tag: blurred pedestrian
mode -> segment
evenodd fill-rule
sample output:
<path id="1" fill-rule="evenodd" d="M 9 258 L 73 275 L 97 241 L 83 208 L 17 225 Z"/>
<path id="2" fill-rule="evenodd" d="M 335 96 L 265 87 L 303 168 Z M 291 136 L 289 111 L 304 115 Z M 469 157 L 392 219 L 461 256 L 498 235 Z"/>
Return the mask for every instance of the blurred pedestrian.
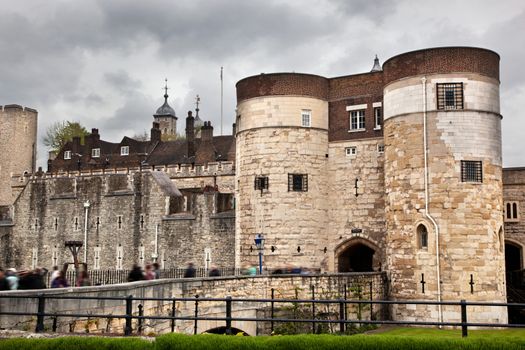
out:
<path id="1" fill-rule="evenodd" d="M 57 277 L 59 276 L 59 272 L 60 272 L 58 267 L 56 264 L 54 267 L 53 265 L 53 270 L 50 277 L 50 284 L 52 284 L 53 280 Z"/>
<path id="2" fill-rule="evenodd" d="M 144 276 L 146 280 L 151 280 L 155 279 L 155 272 L 153 271 L 153 267 L 151 264 L 147 264 L 145 270 Z"/>
<path id="3" fill-rule="evenodd" d="M 145 279 L 144 276 L 143 272 L 141 268 L 138 264 L 134 264 L 132 269 L 128 276 L 128 282 L 140 281 Z"/>
<path id="4" fill-rule="evenodd" d="M 8 283 L 10 291 L 11 290 L 16 290 L 18 289 L 19 279 L 17 272 L 15 268 L 9 268 L 6 273 L 6 279 Z"/>
<path id="5" fill-rule="evenodd" d="M 0 291 L 6 290 L 10 290 L 9 285 L 6 279 L 5 272 L 4 270 L 0 268 Z"/>
<path id="6" fill-rule="evenodd" d="M 220 270 L 216 267 L 218 266 L 213 265 L 212 266 L 209 272 L 209 277 L 216 277 L 221 276 Z"/>
<path id="7" fill-rule="evenodd" d="M 191 278 L 196 277 L 196 270 L 193 263 L 191 261 L 187 266 L 184 274 L 184 278 Z"/>
<path id="8" fill-rule="evenodd" d="M 54 279 L 52 285 L 51 283 L 51 288 L 62 288 L 69 287 L 69 283 L 67 281 L 65 277 L 65 272 L 63 271 L 59 271 L 59 275 Z"/>
<path id="9" fill-rule="evenodd" d="M 91 286 L 92 284 L 91 280 L 90 280 L 88 272 L 86 270 L 82 270 L 79 274 L 79 278 L 77 280 L 76 286 L 78 287 Z"/>
<path id="10" fill-rule="evenodd" d="M 155 279 L 159 279 L 160 277 L 160 267 L 158 263 L 156 262 L 154 263 L 153 264 L 153 270 L 155 275 Z"/>

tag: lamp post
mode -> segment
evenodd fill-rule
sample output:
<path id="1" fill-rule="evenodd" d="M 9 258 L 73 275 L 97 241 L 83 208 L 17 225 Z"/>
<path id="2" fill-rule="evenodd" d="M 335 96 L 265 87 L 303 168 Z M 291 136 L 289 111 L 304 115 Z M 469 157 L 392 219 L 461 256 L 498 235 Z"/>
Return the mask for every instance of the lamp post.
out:
<path id="1" fill-rule="evenodd" d="M 262 234 L 257 234 L 254 240 L 258 251 L 259 261 L 259 274 L 262 274 L 262 258 L 264 246 L 264 243 L 265 239 Z"/>
<path id="2" fill-rule="evenodd" d="M 87 264 L 87 249 L 88 243 L 87 239 L 88 223 L 88 213 L 90 206 L 90 201 L 88 200 L 86 200 L 83 205 L 85 210 L 84 235 L 84 240 L 83 244 L 84 248 L 84 255 L 83 260 L 84 264 Z"/>

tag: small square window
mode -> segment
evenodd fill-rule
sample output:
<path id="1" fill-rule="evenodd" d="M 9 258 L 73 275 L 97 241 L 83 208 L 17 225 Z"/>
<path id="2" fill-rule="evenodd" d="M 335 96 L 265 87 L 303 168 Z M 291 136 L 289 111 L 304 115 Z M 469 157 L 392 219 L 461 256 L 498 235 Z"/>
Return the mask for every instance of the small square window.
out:
<path id="1" fill-rule="evenodd" d="M 268 176 L 256 176 L 254 182 L 254 189 L 257 190 L 261 190 L 261 191 L 269 188 L 269 180 Z"/>
<path id="2" fill-rule="evenodd" d="M 437 97 L 437 110 L 454 110 L 463 109 L 463 83 L 436 83 Z"/>
<path id="3" fill-rule="evenodd" d="M 461 182 L 473 182 L 482 183 L 482 161 L 461 161 Z"/>
<path id="4" fill-rule="evenodd" d="M 67 160 L 71 159 L 71 151 L 64 151 L 64 159 Z"/>
<path id="5" fill-rule="evenodd" d="M 121 149 L 121 153 L 119 153 L 123 156 L 125 156 L 129 155 L 129 146 L 122 146 Z"/>
<path id="6" fill-rule="evenodd" d="M 288 191 L 295 191 L 304 192 L 308 191 L 308 175 L 306 174 L 288 174 Z"/>
<path id="7" fill-rule="evenodd" d="M 302 110 L 301 114 L 302 124 L 303 127 L 310 127 L 311 125 L 311 110 Z"/>
<path id="8" fill-rule="evenodd" d="M 381 154 L 384 153 L 385 148 L 384 144 L 378 144 L 377 147 L 377 152 Z"/>
<path id="9" fill-rule="evenodd" d="M 100 156 L 100 148 L 96 148 L 92 149 L 92 158 L 99 158 Z"/>
<path id="10" fill-rule="evenodd" d="M 357 153 L 357 147 L 353 146 L 351 147 L 347 147 L 345 148 L 345 152 L 346 156 L 355 156 Z"/>
<path id="11" fill-rule="evenodd" d="M 353 131 L 361 131 L 365 130 L 365 111 L 363 110 L 357 110 L 353 111 L 350 111 L 350 130 Z"/>

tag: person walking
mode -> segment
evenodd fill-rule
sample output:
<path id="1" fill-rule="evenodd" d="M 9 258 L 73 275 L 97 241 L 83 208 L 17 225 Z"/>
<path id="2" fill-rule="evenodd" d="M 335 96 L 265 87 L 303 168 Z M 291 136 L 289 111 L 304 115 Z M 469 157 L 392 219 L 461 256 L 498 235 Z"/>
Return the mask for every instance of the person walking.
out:
<path id="1" fill-rule="evenodd" d="M 196 270 L 193 263 L 192 262 L 188 263 L 188 264 L 184 274 L 184 278 L 191 278 L 196 277 Z"/>
<path id="2" fill-rule="evenodd" d="M 140 281 L 145 279 L 141 268 L 138 264 L 134 264 L 132 269 L 128 276 L 128 282 Z"/>
<path id="3" fill-rule="evenodd" d="M 59 275 L 54 279 L 51 285 L 51 288 L 62 288 L 69 287 L 69 284 L 66 279 L 64 271 L 59 271 Z"/>

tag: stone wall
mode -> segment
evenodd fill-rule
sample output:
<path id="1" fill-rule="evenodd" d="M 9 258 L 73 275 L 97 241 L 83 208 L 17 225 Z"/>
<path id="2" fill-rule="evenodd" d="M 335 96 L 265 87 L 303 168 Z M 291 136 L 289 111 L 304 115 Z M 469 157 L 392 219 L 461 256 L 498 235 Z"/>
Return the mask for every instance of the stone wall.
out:
<path id="1" fill-rule="evenodd" d="M 330 258 L 329 271 L 342 271 L 338 265 L 338 256 L 355 243 L 365 243 L 371 245 L 375 251 L 373 266 L 374 270 L 379 271 L 386 262 L 384 252 L 386 248 L 385 241 L 386 233 L 384 191 L 384 153 L 378 151 L 378 146 L 383 144 L 382 138 L 340 142 L 330 142 L 329 147 L 329 167 L 328 171 L 329 183 L 329 200 L 330 204 L 329 215 L 329 253 Z M 347 155 L 345 149 L 349 147 L 356 147 L 356 155 Z"/>
<path id="2" fill-rule="evenodd" d="M 353 292 L 359 288 L 364 291 L 362 295 L 363 299 L 370 298 L 369 291 L 372 286 L 372 299 L 377 300 L 384 300 L 386 296 L 385 280 L 383 274 L 335 274 L 333 275 L 283 275 L 244 277 L 227 277 L 196 279 L 168 279 L 108 286 L 42 290 L 37 292 L 47 296 L 122 297 L 130 295 L 143 298 L 192 298 L 198 295 L 200 299 L 207 298 L 224 298 L 228 296 L 236 298 L 269 299 L 273 288 L 275 299 L 312 299 L 312 286 L 314 286 L 315 299 L 341 299 L 346 285 L 347 299 L 357 299 Z M 125 314 L 125 302 L 118 300 L 57 300 L 47 299 L 46 304 L 46 313 L 86 313 L 94 315 L 88 318 L 77 318 L 59 317 L 57 323 L 58 331 L 64 332 L 117 333 L 122 333 L 125 322 L 120 318 L 95 316 L 104 314 L 121 315 Z M 0 295 L 26 297 L 21 299 L 1 298 L 0 303 L 0 311 L 37 312 L 37 303 L 34 291 L 0 292 Z M 165 316 L 172 315 L 172 301 L 134 301 L 133 312 L 137 316 L 139 302 L 144 306 L 144 315 Z M 256 317 L 258 311 L 269 310 L 269 304 L 260 302 L 233 302 L 232 317 Z M 12 316 L 0 316 L 0 328 L 34 329 L 36 317 Z M 199 316 L 218 317 L 225 317 L 225 302 L 199 301 Z M 256 335 L 268 330 L 268 322 L 233 321 L 231 325 L 252 335 Z M 143 334 L 159 334 L 170 332 L 170 320 L 145 320 Z M 176 315 L 180 317 L 193 317 L 195 305 L 193 301 L 175 301 Z M 210 321 L 198 321 L 198 334 L 225 325 L 225 321 Z M 190 334 L 194 332 L 194 321 L 176 320 L 175 331 Z M 45 328 L 50 331 L 52 324 L 52 318 L 48 316 L 45 320 Z M 382 317 L 383 308 L 376 306 L 374 314 L 378 317 Z M 348 306 L 349 317 L 353 317 L 353 306 Z M 283 308 L 291 304 L 276 304 L 276 309 Z M 133 320 L 133 329 L 137 332 L 137 321 Z M 338 305 L 334 304 L 334 313 L 337 313 Z M 323 306 L 318 305 L 319 310 L 326 311 Z"/>
<path id="3" fill-rule="evenodd" d="M 521 247 L 522 255 L 521 264 L 521 268 L 524 269 L 523 260 L 523 250 L 525 246 L 525 168 L 511 168 L 503 170 L 503 200 L 505 204 L 508 202 L 517 203 L 518 209 L 518 219 L 507 219 L 506 214 L 506 208 L 504 208 L 504 232 L 505 240 Z"/>
<path id="4" fill-rule="evenodd" d="M 12 191 L 10 177 L 14 174 L 32 173 L 35 171 L 36 155 L 37 127 L 37 111 L 30 108 L 17 105 L 7 105 L 0 108 L 0 124 L 2 128 L 0 132 L 0 205 L 11 205 L 14 201 L 18 191 Z"/>
<path id="5" fill-rule="evenodd" d="M 391 275 L 393 297 L 403 299 L 437 299 L 440 292 L 442 300 L 460 300 L 505 301 L 504 258 L 501 239 L 498 233 L 502 226 L 501 128 L 500 124 L 498 82 L 483 76 L 452 74 L 447 77 L 440 75 L 426 77 L 427 101 L 425 105 L 421 77 L 412 77 L 392 83 L 385 88 L 385 174 L 388 269 Z M 436 82 L 464 81 L 464 110 L 436 111 Z M 461 160 L 482 161 L 482 182 L 461 182 Z M 399 307 L 394 314 L 423 319 L 434 319 L 440 317 L 436 308 L 414 309 Z M 504 311 L 479 308 L 472 318 L 483 321 L 505 322 L 507 317 Z M 428 209 L 425 202 L 423 125 L 426 112 L 428 145 Z M 445 320 L 460 318 L 458 312 L 444 306 L 442 315 Z M 422 246 L 419 233 L 419 226 L 423 224 L 428 232 L 428 245 Z M 439 241 L 439 269 L 436 257 L 436 241 Z M 472 292 L 469 283 L 471 275 L 475 284 Z M 439 230 L 439 239 L 433 221 L 433 217 Z M 421 282 L 426 281 L 424 294 Z M 441 285 L 437 285 L 439 270 Z M 427 210 L 431 218 L 424 214 Z"/>
<path id="6" fill-rule="evenodd" d="M 181 183 L 180 189 L 191 188 L 195 193 L 191 208 L 184 213 L 170 213 L 170 196 L 155 180 L 149 171 L 137 172 L 71 176 L 35 176 L 28 180 L 27 185 L 14 205 L 14 225 L 0 228 L 2 237 L 0 249 L 4 258 L 3 266 L 13 266 L 19 268 L 30 268 L 34 266 L 52 267 L 72 260 L 70 253 L 63 245 L 66 240 L 84 241 L 85 219 L 85 202 L 89 200 L 87 231 L 88 240 L 87 251 L 87 261 L 90 268 L 94 268 L 98 264 L 100 269 L 130 268 L 133 263 L 142 264 L 151 261 L 156 250 L 159 264 L 164 268 L 182 267 L 192 260 L 197 267 L 204 267 L 204 251 L 211 251 L 211 256 L 216 257 L 212 262 L 224 267 L 233 267 L 233 248 L 224 254 L 223 249 L 234 244 L 234 212 L 217 213 L 216 201 L 220 191 L 233 194 L 232 187 L 233 177 L 228 181 L 226 176 L 218 177 L 214 184 L 214 176 L 209 176 L 191 180 L 179 178 L 172 181 L 176 184 Z M 80 252 L 80 261 L 84 261 L 84 247 Z M 208 193 L 203 192 L 203 188 L 210 188 Z M 193 250 L 188 250 L 186 244 L 191 246 Z"/>

